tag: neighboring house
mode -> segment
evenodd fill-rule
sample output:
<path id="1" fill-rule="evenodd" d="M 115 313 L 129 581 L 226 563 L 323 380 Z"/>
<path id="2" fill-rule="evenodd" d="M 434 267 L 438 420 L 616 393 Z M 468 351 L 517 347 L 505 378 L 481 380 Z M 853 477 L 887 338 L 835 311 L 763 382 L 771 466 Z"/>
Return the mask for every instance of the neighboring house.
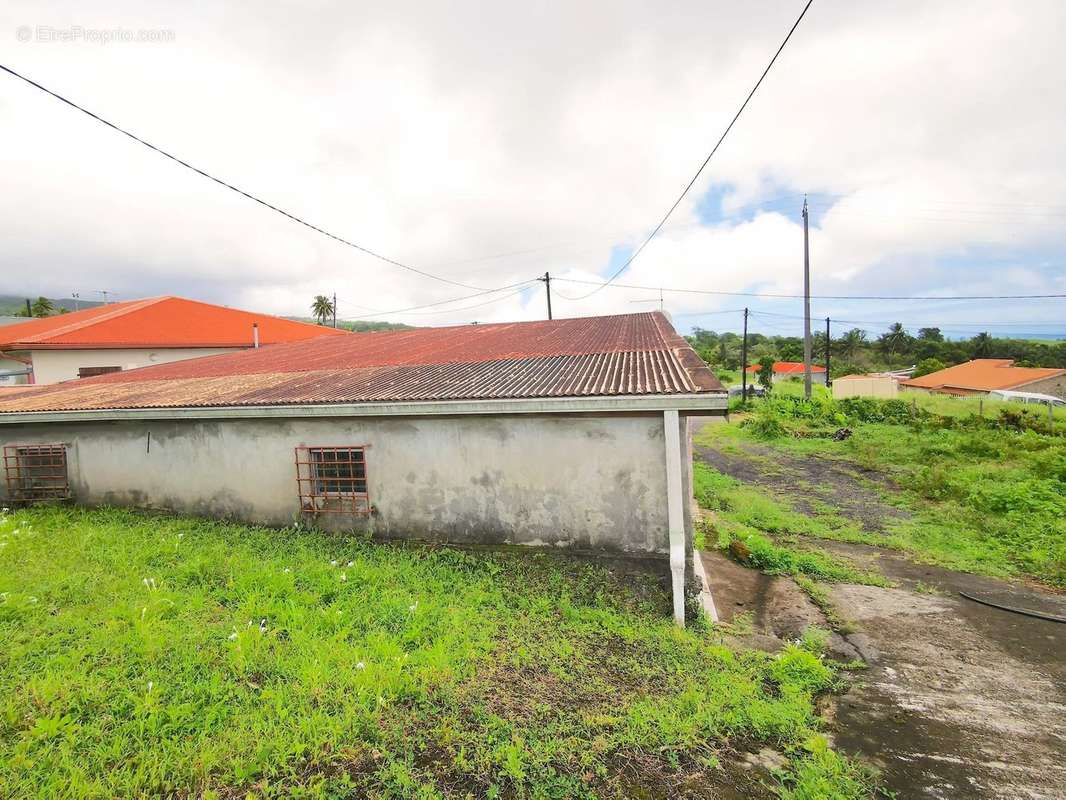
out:
<path id="1" fill-rule="evenodd" d="M 7 356 L 0 350 L 0 388 L 28 382 L 31 371 L 27 361 Z M 0 327 L 27 321 L 25 317 L 6 316 L 0 316 Z"/>
<path id="2" fill-rule="evenodd" d="M 861 375 L 857 374 L 849 375 L 834 379 L 832 386 L 832 392 L 834 399 L 842 399 L 852 397 L 871 397 L 889 399 L 897 397 L 899 381 L 889 374 L 879 373 Z"/>
<path id="3" fill-rule="evenodd" d="M 785 362 L 779 361 L 774 363 L 772 380 L 775 382 L 790 378 L 804 378 L 804 364 L 800 362 Z M 811 364 L 812 382 L 826 384 L 826 371 L 824 367 Z M 755 375 L 762 370 L 760 365 L 756 364 L 748 367 L 746 371 Z"/>
<path id="4" fill-rule="evenodd" d="M 528 545 L 668 557 L 678 613 L 686 570 L 691 577 L 692 515 L 691 463 L 688 415 L 724 415 L 728 401 L 722 385 L 661 312 L 604 317 L 353 334 L 186 361 L 33 389 L 0 399 L 0 438 L 8 463 L 8 502 L 67 491 L 78 502 L 150 507 L 286 527 L 299 520 L 333 530 L 364 530 L 380 537 L 444 542 Z"/>
<path id="5" fill-rule="evenodd" d="M 994 390 L 1010 390 L 1049 394 L 1061 399 L 1066 397 L 1066 369 L 1016 367 L 1011 359 L 976 359 L 919 377 L 902 381 L 901 386 L 909 390 L 964 396 L 971 395 L 985 395 Z"/>
<path id="6" fill-rule="evenodd" d="M 15 382 L 45 384 L 249 348 L 327 336 L 345 336 L 346 331 L 174 297 L 166 296 L 111 304 L 54 316 L 22 320 L 15 324 L 0 327 L 0 374 L 30 369 L 30 373 L 17 376 Z"/>

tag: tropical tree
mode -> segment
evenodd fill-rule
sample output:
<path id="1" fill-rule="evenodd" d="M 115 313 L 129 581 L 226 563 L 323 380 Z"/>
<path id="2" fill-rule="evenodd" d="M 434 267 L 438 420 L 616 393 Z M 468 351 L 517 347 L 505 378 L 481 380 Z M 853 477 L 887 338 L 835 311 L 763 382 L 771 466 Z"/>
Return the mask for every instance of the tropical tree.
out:
<path id="1" fill-rule="evenodd" d="M 772 389 L 774 359 L 770 356 L 765 356 L 759 359 L 758 381 L 761 386 L 768 390 Z"/>
<path id="2" fill-rule="evenodd" d="M 974 358 L 986 358 L 992 355 L 993 343 L 992 337 L 986 332 L 982 332 L 973 337 L 972 341 L 973 351 Z"/>
<path id="3" fill-rule="evenodd" d="M 878 341 L 879 346 L 885 353 L 890 355 L 898 353 L 906 349 L 908 343 L 909 337 L 905 329 L 902 324 L 897 322 L 890 325 L 886 333 L 879 336 Z"/>
<path id="4" fill-rule="evenodd" d="M 317 295 L 314 299 L 311 308 L 313 315 L 318 321 L 320 325 L 325 325 L 326 321 L 331 318 L 334 312 L 334 305 L 329 297 L 322 295 Z"/>
<path id="5" fill-rule="evenodd" d="M 47 298 L 41 296 L 33 303 L 31 309 L 34 317 L 46 317 L 55 312 L 55 305 Z"/>
<path id="6" fill-rule="evenodd" d="M 922 341 L 927 342 L 943 342 L 944 338 L 941 329 L 938 327 L 921 327 L 918 332 L 917 338 Z"/>
<path id="7" fill-rule="evenodd" d="M 930 357 L 932 358 L 926 358 L 918 362 L 916 366 L 915 372 L 913 377 L 917 378 L 926 375 L 945 369 L 947 365 L 939 359 Z"/>
<path id="8" fill-rule="evenodd" d="M 863 329 L 853 328 L 847 332 L 837 340 L 837 347 L 840 355 L 846 359 L 851 360 L 866 342 L 866 333 Z"/>

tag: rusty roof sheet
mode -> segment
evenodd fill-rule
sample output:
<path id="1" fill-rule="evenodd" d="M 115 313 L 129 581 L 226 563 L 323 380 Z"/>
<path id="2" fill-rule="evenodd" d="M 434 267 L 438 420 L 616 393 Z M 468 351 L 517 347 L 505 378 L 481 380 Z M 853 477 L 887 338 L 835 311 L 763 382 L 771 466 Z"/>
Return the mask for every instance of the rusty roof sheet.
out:
<path id="1" fill-rule="evenodd" d="M 660 312 L 605 317 L 357 334 L 195 359 L 56 384 L 10 397 L 0 397 L 0 413 L 107 409 L 351 403 L 374 402 L 676 394 L 725 391 L 717 379 Z"/>

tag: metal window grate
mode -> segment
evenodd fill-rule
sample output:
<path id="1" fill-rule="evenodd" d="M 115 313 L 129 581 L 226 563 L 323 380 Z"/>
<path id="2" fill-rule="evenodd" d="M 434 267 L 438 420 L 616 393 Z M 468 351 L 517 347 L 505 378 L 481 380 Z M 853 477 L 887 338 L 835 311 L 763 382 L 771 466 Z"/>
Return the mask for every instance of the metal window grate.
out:
<path id="1" fill-rule="evenodd" d="M 68 498 L 70 494 L 67 469 L 66 446 L 62 444 L 32 445 L 5 445 L 3 451 L 4 468 L 9 498 L 15 502 L 29 503 L 42 500 Z"/>
<path id="2" fill-rule="evenodd" d="M 302 446 L 295 449 L 298 490 L 301 509 L 307 513 L 334 513 L 366 516 L 370 513 L 365 452 L 364 446 L 326 447 L 314 447 Z"/>

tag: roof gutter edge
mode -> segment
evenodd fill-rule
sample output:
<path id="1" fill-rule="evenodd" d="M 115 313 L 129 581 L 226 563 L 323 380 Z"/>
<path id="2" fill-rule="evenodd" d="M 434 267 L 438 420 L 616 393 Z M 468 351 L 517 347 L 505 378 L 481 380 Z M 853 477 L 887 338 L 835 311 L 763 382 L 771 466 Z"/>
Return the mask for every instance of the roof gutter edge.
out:
<path id="1" fill-rule="evenodd" d="M 0 425 L 56 422 L 195 419 L 328 418 L 333 417 L 434 416 L 510 414 L 659 412 L 672 409 L 686 414 L 725 415 L 728 403 L 726 393 L 703 393 L 620 397 L 608 396 L 552 398 L 516 398 L 485 400 L 435 401 L 210 407 L 165 407 L 161 408 L 20 412 L 0 413 Z"/>

